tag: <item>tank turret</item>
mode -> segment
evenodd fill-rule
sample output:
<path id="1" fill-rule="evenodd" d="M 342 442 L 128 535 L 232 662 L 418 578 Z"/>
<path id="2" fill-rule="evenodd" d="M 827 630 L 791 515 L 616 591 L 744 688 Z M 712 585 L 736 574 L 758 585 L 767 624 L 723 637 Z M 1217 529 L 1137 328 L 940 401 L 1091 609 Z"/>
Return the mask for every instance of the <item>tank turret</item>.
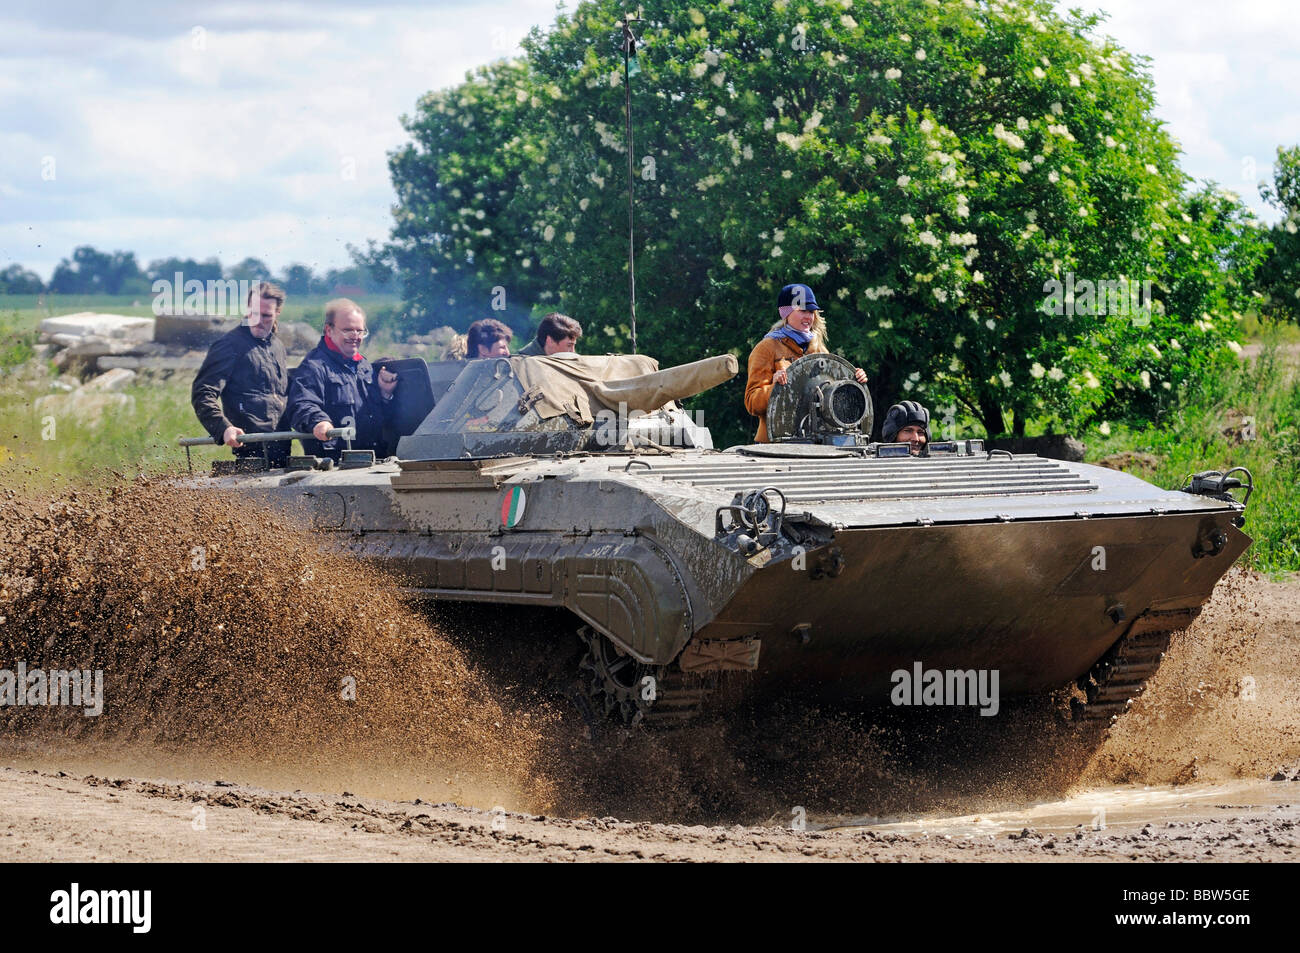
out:
<path id="1" fill-rule="evenodd" d="M 775 388 L 767 412 L 767 431 L 772 442 L 818 443 L 839 446 L 860 446 L 868 442 L 873 422 L 873 410 L 869 390 L 854 379 L 854 366 L 842 357 L 826 353 L 804 355 L 787 367 L 787 385 Z"/>
<path id="2" fill-rule="evenodd" d="M 413 434 L 401 438 L 397 455 L 404 460 L 430 460 L 596 451 L 648 445 L 712 448 L 709 430 L 697 424 L 675 403 L 723 382 L 738 373 L 737 358 L 727 354 L 660 370 L 656 361 L 644 355 L 507 357 L 470 362 Z"/>

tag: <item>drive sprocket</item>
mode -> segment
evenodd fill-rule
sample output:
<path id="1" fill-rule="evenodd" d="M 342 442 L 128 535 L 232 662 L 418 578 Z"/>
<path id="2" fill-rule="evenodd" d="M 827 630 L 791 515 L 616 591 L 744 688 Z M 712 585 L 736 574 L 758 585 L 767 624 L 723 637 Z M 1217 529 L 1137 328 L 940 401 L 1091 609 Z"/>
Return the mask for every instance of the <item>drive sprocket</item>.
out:
<path id="1" fill-rule="evenodd" d="M 580 667 L 583 685 L 598 715 L 614 719 L 629 727 L 642 724 L 679 725 L 689 722 L 697 715 L 712 687 L 711 683 L 698 676 L 691 678 L 668 666 L 643 663 L 588 626 L 583 626 L 578 633 L 586 648 Z"/>

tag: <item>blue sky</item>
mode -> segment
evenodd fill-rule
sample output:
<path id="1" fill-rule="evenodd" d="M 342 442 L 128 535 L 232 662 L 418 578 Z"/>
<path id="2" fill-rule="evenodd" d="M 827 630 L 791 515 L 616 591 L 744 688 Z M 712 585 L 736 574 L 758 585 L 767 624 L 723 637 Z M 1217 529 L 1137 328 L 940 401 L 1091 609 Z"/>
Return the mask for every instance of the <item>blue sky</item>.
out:
<path id="1" fill-rule="evenodd" d="M 228 265 L 252 254 L 278 270 L 295 261 L 321 269 L 349 264 L 346 246 L 387 237 L 393 200 L 385 154 L 405 139 L 399 119 L 426 90 L 456 84 L 471 67 L 513 53 L 530 27 L 553 22 L 556 0 L 429 0 L 364 4 L 321 0 L 299 3 L 55 2 L 7 0 L 0 12 L 0 269 L 16 261 L 46 277 L 78 244 L 135 251 L 141 263 L 171 255 L 219 258 Z M 1199 0 L 1104 0 L 1058 4 L 1108 12 L 1105 30 L 1129 49 L 1152 57 L 1161 117 L 1184 148 L 1184 169 L 1235 190 L 1267 220 L 1277 219 L 1258 199 L 1256 182 L 1269 176 L 1276 146 L 1300 143 L 1300 23 L 1289 0 L 1258 0 L 1237 4 Z"/>

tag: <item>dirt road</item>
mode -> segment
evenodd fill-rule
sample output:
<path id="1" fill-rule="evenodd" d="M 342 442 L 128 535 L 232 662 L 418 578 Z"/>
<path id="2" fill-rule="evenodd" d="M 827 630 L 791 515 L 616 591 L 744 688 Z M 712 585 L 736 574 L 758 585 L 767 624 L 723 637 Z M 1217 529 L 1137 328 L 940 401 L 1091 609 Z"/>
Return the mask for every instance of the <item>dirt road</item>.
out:
<path id="1" fill-rule="evenodd" d="M 598 819 L 571 819 L 486 811 L 454 805 L 383 801 L 347 795 L 303 795 L 226 784 L 64 776 L 0 768 L 0 834 L 7 859 L 18 861 L 465 861 L 1054 861 L 1153 861 L 1300 860 L 1300 790 L 1293 791 L 1292 805 L 1235 805 L 1232 797 L 1183 809 L 1180 820 L 1165 820 L 1135 829 L 1097 830 L 1086 824 L 1069 831 L 1022 830 L 998 834 L 946 833 L 941 819 L 932 820 L 933 832 L 902 833 L 870 828 L 798 831 L 774 826 L 693 826 Z"/>

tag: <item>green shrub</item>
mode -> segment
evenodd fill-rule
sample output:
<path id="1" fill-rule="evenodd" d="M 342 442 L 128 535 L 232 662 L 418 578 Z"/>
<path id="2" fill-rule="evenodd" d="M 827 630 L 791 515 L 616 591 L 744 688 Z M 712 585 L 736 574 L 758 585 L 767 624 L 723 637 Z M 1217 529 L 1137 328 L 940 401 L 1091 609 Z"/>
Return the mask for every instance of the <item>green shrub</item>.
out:
<path id="1" fill-rule="evenodd" d="M 0 371 L 5 371 L 31 360 L 35 355 L 34 347 L 37 340 L 37 333 L 32 329 L 25 326 L 15 311 L 7 317 L 0 317 Z"/>
<path id="2" fill-rule="evenodd" d="M 1130 466 L 1138 476 L 1165 487 L 1182 487 L 1187 476 L 1195 471 L 1243 466 L 1252 472 L 1255 488 L 1247 512 L 1246 532 L 1256 540 L 1244 559 L 1248 565 L 1267 572 L 1300 571 L 1300 379 L 1294 357 L 1271 338 L 1255 360 L 1237 362 L 1216 375 L 1205 376 L 1185 386 L 1182 405 L 1157 423 L 1108 423 L 1109 435 L 1094 431 L 1088 435 L 1088 459 L 1093 462 L 1124 450 L 1153 454 L 1160 460 L 1154 476 Z M 1242 441 L 1238 435 L 1245 417 L 1253 418 L 1255 439 Z"/>

